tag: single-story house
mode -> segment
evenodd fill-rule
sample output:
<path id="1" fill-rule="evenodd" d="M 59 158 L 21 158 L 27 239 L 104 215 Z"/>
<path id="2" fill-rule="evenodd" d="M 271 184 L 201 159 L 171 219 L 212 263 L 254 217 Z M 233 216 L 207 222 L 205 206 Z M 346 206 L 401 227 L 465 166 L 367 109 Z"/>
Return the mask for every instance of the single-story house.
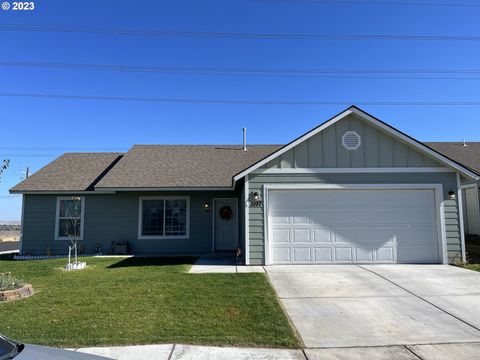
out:
<path id="1" fill-rule="evenodd" d="M 65 254 L 72 235 L 78 236 L 85 254 L 100 249 L 106 254 L 114 241 L 127 241 L 132 254 L 201 254 L 242 248 L 245 264 L 416 263 L 443 263 L 465 259 L 461 185 L 478 181 L 479 173 L 473 169 L 396 129 L 356 107 L 353 106 L 285 145 L 250 145 L 246 147 L 227 145 L 135 145 L 127 153 L 66 153 L 10 190 L 23 195 L 21 254 Z"/>

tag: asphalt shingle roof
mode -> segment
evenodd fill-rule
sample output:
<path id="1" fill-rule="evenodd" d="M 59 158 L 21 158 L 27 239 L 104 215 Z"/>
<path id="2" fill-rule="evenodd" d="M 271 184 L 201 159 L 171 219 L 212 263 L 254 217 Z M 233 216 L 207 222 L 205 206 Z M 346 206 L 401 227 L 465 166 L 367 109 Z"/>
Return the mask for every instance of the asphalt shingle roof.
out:
<path id="1" fill-rule="evenodd" d="M 11 189 L 12 192 L 39 191 L 80 191 L 110 188 L 147 188 L 232 187 L 232 177 L 239 173 L 282 147 L 282 145 L 249 145 L 247 151 L 243 151 L 241 146 L 231 145 L 135 145 L 126 153 L 66 153 Z M 465 146 L 458 142 L 427 142 L 426 145 L 480 174 L 480 142 L 469 143 Z"/>
<path id="2" fill-rule="evenodd" d="M 462 142 L 425 142 L 426 145 L 468 168 L 469 168 L 478 174 L 480 174 L 480 142 L 470 142 L 466 143 L 466 147 Z"/>
<path id="3" fill-rule="evenodd" d="M 37 191 L 78 191 L 93 190 L 93 186 L 96 182 L 122 154 L 120 153 L 66 153 L 61 156 L 38 171 L 11 189 L 10 192 Z"/>
<path id="4" fill-rule="evenodd" d="M 233 176 L 279 149 L 282 145 L 249 145 L 247 151 L 243 151 L 241 146 L 229 145 L 134 145 L 122 158 L 98 183 L 95 187 L 96 189 L 107 188 L 135 188 L 208 187 L 231 187 Z"/>

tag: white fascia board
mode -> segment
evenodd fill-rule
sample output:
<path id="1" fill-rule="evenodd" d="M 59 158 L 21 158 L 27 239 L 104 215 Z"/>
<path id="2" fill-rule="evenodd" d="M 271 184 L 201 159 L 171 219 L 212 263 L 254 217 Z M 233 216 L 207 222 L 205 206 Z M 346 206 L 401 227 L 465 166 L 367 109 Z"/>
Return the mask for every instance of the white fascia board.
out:
<path id="1" fill-rule="evenodd" d="M 479 179 L 478 175 L 466 168 L 458 164 L 408 136 L 393 128 L 385 124 L 377 119 L 355 107 L 351 107 L 307 133 L 285 146 L 275 152 L 257 163 L 246 169 L 234 177 L 234 181 L 237 181 L 241 178 L 264 165 L 308 139 L 351 114 L 354 114 L 365 120 L 395 137 L 427 154 L 450 167 L 470 178 L 477 180 Z"/>

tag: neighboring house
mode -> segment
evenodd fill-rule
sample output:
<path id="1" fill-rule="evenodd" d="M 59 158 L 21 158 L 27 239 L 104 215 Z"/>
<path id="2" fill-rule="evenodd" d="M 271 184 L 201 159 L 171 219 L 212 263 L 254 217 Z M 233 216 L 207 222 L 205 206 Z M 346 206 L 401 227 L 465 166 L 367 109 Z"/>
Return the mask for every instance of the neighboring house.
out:
<path id="1" fill-rule="evenodd" d="M 193 146 L 136 145 L 125 154 L 111 153 L 65 154 L 13 188 L 10 192 L 23 194 L 23 223 L 22 253 L 45 254 L 47 247 L 54 254 L 65 254 L 71 229 L 65 216 L 74 195 L 81 198 L 81 210 L 78 214 L 82 247 L 86 253 L 92 253 L 97 245 L 106 253 L 113 241 L 128 241 L 132 254 L 196 254 L 230 250 L 241 247 L 247 264 L 376 263 L 444 263 L 465 258 L 460 184 L 478 180 L 478 173 L 451 159 L 355 107 L 351 107 L 286 145 L 251 145 L 244 151 L 241 146 L 205 145 Z"/>
<path id="2" fill-rule="evenodd" d="M 480 173 L 480 142 L 437 142 L 435 143 L 427 143 L 425 144 L 469 168 L 476 173 Z M 462 183 L 463 203 L 463 215 L 465 230 L 465 234 L 480 236 L 480 211 L 479 190 L 480 182 L 472 180 Z"/>

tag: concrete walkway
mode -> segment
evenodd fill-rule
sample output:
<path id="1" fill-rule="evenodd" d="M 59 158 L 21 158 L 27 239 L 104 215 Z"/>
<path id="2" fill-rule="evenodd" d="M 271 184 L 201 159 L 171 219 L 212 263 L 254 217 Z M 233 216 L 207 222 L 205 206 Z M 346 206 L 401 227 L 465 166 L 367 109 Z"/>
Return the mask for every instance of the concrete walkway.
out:
<path id="1" fill-rule="evenodd" d="M 452 343 L 480 342 L 480 273 L 445 265 L 376 265 L 366 266 L 344 265 L 331 265 L 309 266 L 294 265 L 292 266 L 274 266 L 266 267 L 271 281 L 287 313 L 300 334 L 306 348 L 326 348 L 375 347 L 375 352 L 381 347 L 385 347 L 387 352 L 397 349 L 407 356 L 406 350 L 411 351 L 411 346 Z"/>
<path id="2" fill-rule="evenodd" d="M 260 359 L 265 360 L 394 360 L 463 360 L 478 359 L 480 352 L 480 343 L 460 343 L 458 344 L 447 344 L 425 345 L 378 347 L 364 347 L 317 349 L 295 350 L 273 349 L 216 347 L 181 345 L 151 345 L 120 347 L 88 348 L 75 349 L 80 352 L 103 356 L 118 360 L 231 360 Z"/>
<path id="3" fill-rule="evenodd" d="M 256 273 L 260 272 L 264 274 L 265 270 L 263 266 L 253 266 L 237 265 L 235 259 L 234 255 L 223 254 L 210 254 L 199 257 L 197 261 L 193 264 L 189 272 L 190 273 L 198 274 L 207 273 Z"/>

